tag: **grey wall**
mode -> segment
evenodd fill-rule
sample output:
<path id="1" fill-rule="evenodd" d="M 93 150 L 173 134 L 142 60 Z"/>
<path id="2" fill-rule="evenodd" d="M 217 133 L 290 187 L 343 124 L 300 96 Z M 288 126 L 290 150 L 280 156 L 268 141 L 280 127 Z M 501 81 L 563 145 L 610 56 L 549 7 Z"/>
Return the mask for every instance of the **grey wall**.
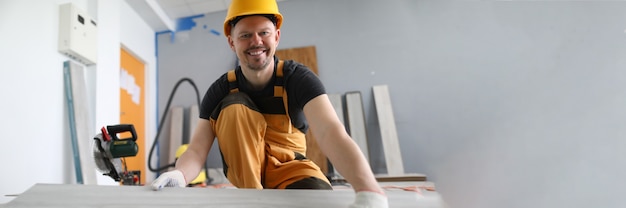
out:
<path id="1" fill-rule="evenodd" d="M 512 1 L 386 1 L 386 6 L 370 1 L 302 1 L 292 0 L 279 3 L 284 19 L 280 48 L 316 45 L 320 75 L 330 94 L 357 90 L 363 93 L 369 137 L 375 148 L 380 137 L 371 94 L 371 86 L 379 84 L 389 85 L 406 172 L 425 173 L 452 207 L 624 207 L 626 164 L 626 72 L 626 2 Z M 178 77 L 189 76 L 197 80 L 202 93 L 217 76 L 231 67 L 235 58 L 226 45 L 226 39 L 200 30 L 191 32 L 186 42 L 165 44 L 164 37 L 159 37 L 159 107 L 163 107 L 170 88 Z M 201 18 L 211 28 L 220 29 L 225 12 Z M 383 159 L 380 151 L 372 164 L 375 172 L 384 172 Z"/>
<path id="2" fill-rule="evenodd" d="M 158 85 L 158 108 L 159 122 L 163 116 L 168 100 L 173 93 L 170 107 L 184 107 L 186 117 L 190 106 L 197 103 L 196 91 L 189 82 L 182 82 L 174 92 L 175 85 L 183 78 L 190 78 L 196 86 L 201 100 L 212 82 L 228 70 L 234 68 L 236 56 L 229 47 L 224 35 L 212 34 L 211 29 L 222 31 L 222 25 L 225 13 L 217 13 L 198 18 L 192 18 L 196 25 L 190 30 L 185 30 L 174 33 L 168 32 L 157 33 Z M 160 149 L 168 150 L 169 128 L 171 116 L 168 112 L 159 137 Z M 221 167 L 221 161 L 219 152 L 217 148 L 213 148 L 210 154 L 208 163 L 213 167 Z M 161 158 L 167 158 L 167 151 L 160 151 Z M 189 138 L 189 132 L 185 130 L 185 143 Z"/>

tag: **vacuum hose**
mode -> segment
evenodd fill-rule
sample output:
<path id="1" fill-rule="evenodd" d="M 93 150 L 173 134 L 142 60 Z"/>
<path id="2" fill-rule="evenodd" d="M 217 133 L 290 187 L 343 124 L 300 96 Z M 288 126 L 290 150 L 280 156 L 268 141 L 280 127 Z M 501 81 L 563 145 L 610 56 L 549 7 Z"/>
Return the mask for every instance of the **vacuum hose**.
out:
<path id="1" fill-rule="evenodd" d="M 201 104 L 199 92 L 197 87 L 191 79 L 187 78 L 183 78 L 177 82 L 172 91 L 169 97 L 162 117 L 159 123 L 156 136 L 151 147 L 148 160 L 148 166 L 150 171 L 158 173 L 168 168 L 175 166 L 175 163 L 167 164 L 164 166 L 156 168 L 152 167 L 152 156 L 162 130 L 164 122 L 169 112 L 171 103 L 177 89 L 183 82 L 187 82 L 192 85 L 193 89 L 195 90 L 197 101 L 198 107 Z M 207 180 L 209 179 L 207 167 L 206 162 L 204 167 Z"/>

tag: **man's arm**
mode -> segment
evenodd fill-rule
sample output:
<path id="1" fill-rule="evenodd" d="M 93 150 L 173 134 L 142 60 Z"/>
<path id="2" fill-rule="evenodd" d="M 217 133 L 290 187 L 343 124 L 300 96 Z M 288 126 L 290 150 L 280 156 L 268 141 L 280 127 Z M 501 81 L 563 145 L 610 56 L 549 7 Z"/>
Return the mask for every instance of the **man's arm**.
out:
<path id="1" fill-rule="evenodd" d="M 322 94 L 309 101 L 304 107 L 304 113 L 312 131 L 322 151 L 329 159 L 333 165 L 346 179 L 353 187 L 356 192 L 366 191 L 371 192 L 376 192 L 384 195 L 377 182 L 366 159 L 356 143 L 351 138 L 345 130 L 345 128 L 338 118 L 326 94 Z"/>
<path id="2" fill-rule="evenodd" d="M 181 171 L 186 179 L 186 184 L 197 177 L 203 167 L 210 149 L 215 139 L 215 135 L 213 131 L 209 120 L 200 118 L 194 131 L 189 143 L 188 148 L 178 159 L 176 163 L 176 169 Z"/>

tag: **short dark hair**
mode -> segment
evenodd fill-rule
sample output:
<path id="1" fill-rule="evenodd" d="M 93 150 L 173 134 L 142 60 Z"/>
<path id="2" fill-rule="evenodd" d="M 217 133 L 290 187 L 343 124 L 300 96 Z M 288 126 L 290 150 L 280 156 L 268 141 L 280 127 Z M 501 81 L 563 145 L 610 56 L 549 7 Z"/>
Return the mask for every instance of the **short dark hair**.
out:
<path id="1" fill-rule="evenodd" d="M 277 23 L 277 19 L 275 15 L 271 14 L 253 14 L 249 15 L 244 15 L 236 17 L 229 21 L 229 25 L 231 26 L 231 31 L 239 21 L 244 18 L 252 16 L 262 16 L 268 18 L 276 27 Z"/>

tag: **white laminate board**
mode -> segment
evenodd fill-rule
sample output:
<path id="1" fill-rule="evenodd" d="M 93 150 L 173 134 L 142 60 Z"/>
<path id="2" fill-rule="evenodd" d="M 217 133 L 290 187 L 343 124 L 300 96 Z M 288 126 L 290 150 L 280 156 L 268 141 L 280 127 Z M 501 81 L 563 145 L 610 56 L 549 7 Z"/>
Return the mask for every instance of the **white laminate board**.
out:
<path id="1" fill-rule="evenodd" d="M 77 183 L 82 184 L 97 184 L 96 170 L 95 161 L 93 157 L 92 146 L 94 135 L 91 127 L 91 118 L 88 103 L 87 87 L 86 86 L 84 67 L 71 61 L 65 61 L 64 67 L 65 84 L 70 126 L 71 142 L 75 159 L 74 163 L 76 170 L 76 175 Z"/>
<path id="2" fill-rule="evenodd" d="M 266 189 L 262 190 L 250 189 L 222 189 L 200 188 L 165 188 L 160 191 L 152 191 L 149 186 L 108 186 L 86 185 L 54 184 L 36 184 L 7 204 L 2 205 L 3 208 L 21 208 L 28 207 L 51 208 L 72 208 L 79 207 L 84 208 L 99 207 L 168 208 L 175 207 L 179 208 L 204 207 L 237 208 L 251 207 L 260 208 L 264 207 L 281 208 L 346 208 L 353 202 L 355 194 L 352 189 L 336 190 L 284 190 Z M 428 207 L 433 208 L 444 207 L 443 201 L 437 192 L 420 193 L 405 191 L 393 191 L 387 190 L 386 194 L 388 197 L 390 208 L 411 208 Z"/>
<path id="3" fill-rule="evenodd" d="M 197 104 L 193 104 L 195 105 L 190 106 L 189 113 L 189 119 L 188 117 L 189 123 L 188 129 L 189 131 L 189 138 L 190 140 L 197 125 L 199 118 L 199 109 Z"/>
<path id="4" fill-rule="evenodd" d="M 345 97 L 346 111 L 347 116 L 346 120 L 350 135 L 355 142 L 356 142 L 366 158 L 369 162 L 369 157 L 367 137 L 365 121 L 364 110 L 363 106 L 361 92 L 356 91 L 345 93 Z"/>
<path id="5" fill-rule="evenodd" d="M 404 173 L 403 162 L 400 149 L 392 106 L 387 85 L 377 85 L 372 87 L 375 104 L 381 136 L 387 169 L 387 173 L 391 176 L 403 175 Z"/>

